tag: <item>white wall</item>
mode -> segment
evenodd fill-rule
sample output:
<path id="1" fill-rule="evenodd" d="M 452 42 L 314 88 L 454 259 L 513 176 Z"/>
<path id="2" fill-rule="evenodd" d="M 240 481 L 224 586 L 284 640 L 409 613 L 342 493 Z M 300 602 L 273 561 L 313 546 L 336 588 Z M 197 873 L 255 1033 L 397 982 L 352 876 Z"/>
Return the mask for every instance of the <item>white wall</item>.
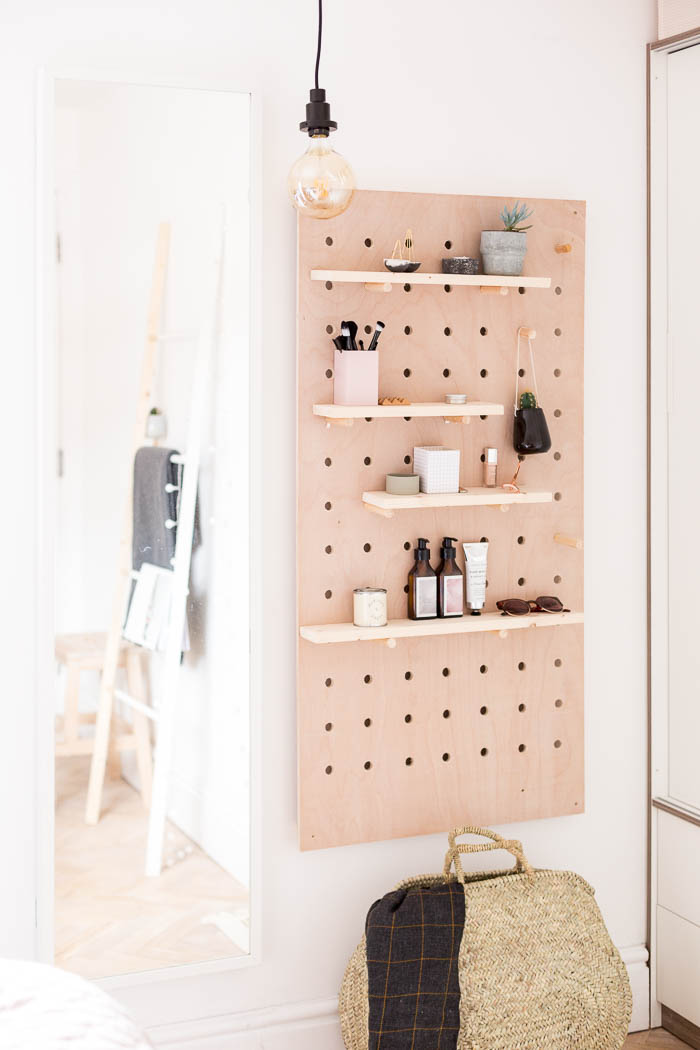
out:
<path id="1" fill-rule="evenodd" d="M 586 341 L 586 596 L 587 600 L 586 703 L 587 802 L 585 815 L 513 827 L 537 865 L 574 867 L 592 882 L 616 944 L 637 946 L 645 940 L 645 184 L 645 42 L 654 36 L 653 0 L 564 4 L 557 0 L 507 0 L 478 6 L 453 0 L 428 10 L 422 0 L 328 0 L 322 78 L 342 128 L 336 139 L 367 188 L 587 198 L 588 204 Z M 17 1 L 5 5 L 2 43 L 0 120 L 12 145 L 0 170 L 3 179 L 0 272 L 7 295 L 2 326 L 14 380 L 2 388 L 3 448 L 14 448 L 5 478 L 21 512 L 2 519 L 4 551 L 22 552 L 32 517 L 32 334 L 33 108 L 35 67 L 54 62 L 235 77 L 242 87 L 260 90 L 263 101 L 263 252 L 264 454 L 267 557 L 264 582 L 268 619 L 264 671 L 263 870 L 264 962 L 246 971 L 151 984 L 144 991 L 119 993 L 148 1024 L 333 995 L 370 903 L 404 874 L 437 868 L 445 845 L 439 836 L 302 854 L 296 850 L 294 712 L 294 218 L 284 197 L 285 171 L 305 145 L 296 129 L 312 77 L 316 5 L 272 0 L 252 6 L 236 0 L 151 0 L 116 5 L 100 0 L 87 4 Z M 30 788 L 32 636 L 22 631 L 2 662 L 17 732 L 0 737 L 0 794 L 5 842 L 15 844 L 0 872 L 4 951 L 30 951 L 33 914 L 27 874 L 32 858 L 31 836 L 14 814 L 18 783 Z M 6 566 L 4 582 L 16 624 L 31 625 L 33 609 L 19 557 Z M 387 74 L 406 76 L 401 94 L 382 87 Z M 616 612 L 604 612 L 613 594 Z"/>
<path id="2" fill-rule="evenodd" d="M 160 345 L 150 401 L 166 412 L 169 430 L 163 444 L 186 450 L 197 333 L 209 293 L 210 263 L 226 207 L 231 232 L 222 288 L 222 324 L 203 426 L 203 451 L 199 474 L 199 541 L 194 550 L 188 606 L 191 646 L 180 669 L 169 817 L 242 883 L 248 884 L 249 800 L 248 608 L 235 597 L 247 590 L 249 528 L 245 470 L 249 423 L 246 403 L 237 403 L 248 381 L 249 263 L 244 246 L 249 235 L 249 160 L 250 98 L 246 94 L 105 83 L 68 79 L 57 82 L 55 122 L 57 224 L 61 247 L 58 281 L 58 441 L 63 453 L 63 477 L 58 481 L 56 631 L 106 630 L 110 621 L 123 509 L 132 480 L 131 443 L 145 342 L 146 317 L 158 223 L 169 220 L 172 232 L 161 330 L 192 335 Z M 162 654 L 149 658 L 153 699 L 158 704 Z M 81 699 L 94 709 L 97 675 L 82 687 Z"/>

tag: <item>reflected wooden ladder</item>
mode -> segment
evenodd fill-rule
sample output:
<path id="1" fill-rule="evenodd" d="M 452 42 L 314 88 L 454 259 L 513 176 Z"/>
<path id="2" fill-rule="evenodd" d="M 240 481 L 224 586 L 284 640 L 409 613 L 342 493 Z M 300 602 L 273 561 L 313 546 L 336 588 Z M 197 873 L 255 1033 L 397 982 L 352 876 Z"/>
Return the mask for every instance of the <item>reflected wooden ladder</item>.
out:
<path id="1" fill-rule="evenodd" d="M 100 816 L 104 780 L 109 751 L 115 697 L 131 709 L 135 718 L 145 718 L 157 725 L 145 874 L 158 877 L 162 866 L 162 852 L 167 810 L 175 719 L 178 677 L 185 624 L 203 425 L 211 378 L 213 352 L 217 336 L 223 242 L 222 228 L 212 262 L 203 321 L 198 338 L 185 454 L 171 457 L 181 467 L 177 525 L 171 596 L 171 606 L 162 671 L 158 684 L 158 703 L 152 706 L 145 702 L 143 691 L 135 695 L 130 683 L 128 691 L 116 688 L 116 676 L 122 639 L 122 629 L 131 583 L 138 574 L 132 571 L 133 492 L 131 476 L 135 454 L 143 444 L 153 382 L 156 373 L 159 346 L 171 338 L 182 339 L 182 335 L 161 333 L 161 327 L 170 239 L 170 224 L 159 225 L 148 313 L 146 346 L 143 359 L 138 402 L 132 437 L 124 517 L 118 556 L 118 569 L 103 665 L 86 808 L 86 823 L 96 825 Z"/>

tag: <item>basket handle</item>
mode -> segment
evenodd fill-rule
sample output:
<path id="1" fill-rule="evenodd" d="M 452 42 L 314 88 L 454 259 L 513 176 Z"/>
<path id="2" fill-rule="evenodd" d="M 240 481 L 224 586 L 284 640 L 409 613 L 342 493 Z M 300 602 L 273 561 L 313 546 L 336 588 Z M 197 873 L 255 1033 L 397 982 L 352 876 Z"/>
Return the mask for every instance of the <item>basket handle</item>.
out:
<path id="1" fill-rule="evenodd" d="M 448 875 L 453 864 L 459 882 L 465 882 L 465 876 L 460 855 L 502 849 L 508 851 L 516 858 L 515 871 L 522 872 L 532 875 L 532 869 L 523 852 L 521 841 L 515 840 L 505 840 L 497 833 L 490 829 L 473 826 L 464 826 L 451 830 L 448 835 L 449 847 L 445 857 L 444 874 Z M 466 834 L 472 834 L 491 839 L 490 843 L 456 843 L 456 838 Z"/>

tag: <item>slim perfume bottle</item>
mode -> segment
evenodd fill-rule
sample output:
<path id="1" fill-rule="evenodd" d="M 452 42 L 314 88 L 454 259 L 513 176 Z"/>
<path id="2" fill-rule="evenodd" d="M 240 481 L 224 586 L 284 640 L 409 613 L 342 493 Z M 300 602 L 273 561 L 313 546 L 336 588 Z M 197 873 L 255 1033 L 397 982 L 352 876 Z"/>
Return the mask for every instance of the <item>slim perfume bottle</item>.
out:
<path id="1" fill-rule="evenodd" d="M 495 487 L 497 482 L 498 449 L 493 447 L 488 447 L 483 450 L 484 468 L 483 483 L 485 487 Z"/>
<path id="2" fill-rule="evenodd" d="M 462 617 L 464 609 L 464 591 L 463 574 L 456 562 L 456 550 L 452 544 L 458 541 L 451 537 L 444 537 L 441 549 L 441 560 L 437 572 L 438 596 L 438 617 Z"/>
<path id="3" fill-rule="evenodd" d="M 408 618 L 415 620 L 419 620 L 437 617 L 437 575 L 430 565 L 430 552 L 427 546 L 428 542 L 425 538 L 419 538 L 417 547 L 414 551 L 415 563 L 408 576 Z"/>

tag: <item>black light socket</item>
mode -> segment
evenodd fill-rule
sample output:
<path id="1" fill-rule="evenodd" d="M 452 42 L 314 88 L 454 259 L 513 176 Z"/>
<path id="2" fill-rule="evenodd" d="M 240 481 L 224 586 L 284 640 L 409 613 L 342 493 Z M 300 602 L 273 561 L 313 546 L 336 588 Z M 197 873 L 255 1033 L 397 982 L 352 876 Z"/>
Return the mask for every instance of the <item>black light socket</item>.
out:
<path id="1" fill-rule="evenodd" d="M 326 94 L 325 89 L 313 88 L 310 91 L 310 100 L 306 105 L 306 120 L 299 125 L 301 131 L 307 132 L 310 137 L 317 136 L 327 137 L 333 131 L 337 129 L 337 123 L 330 118 L 330 105 L 326 100 Z"/>

